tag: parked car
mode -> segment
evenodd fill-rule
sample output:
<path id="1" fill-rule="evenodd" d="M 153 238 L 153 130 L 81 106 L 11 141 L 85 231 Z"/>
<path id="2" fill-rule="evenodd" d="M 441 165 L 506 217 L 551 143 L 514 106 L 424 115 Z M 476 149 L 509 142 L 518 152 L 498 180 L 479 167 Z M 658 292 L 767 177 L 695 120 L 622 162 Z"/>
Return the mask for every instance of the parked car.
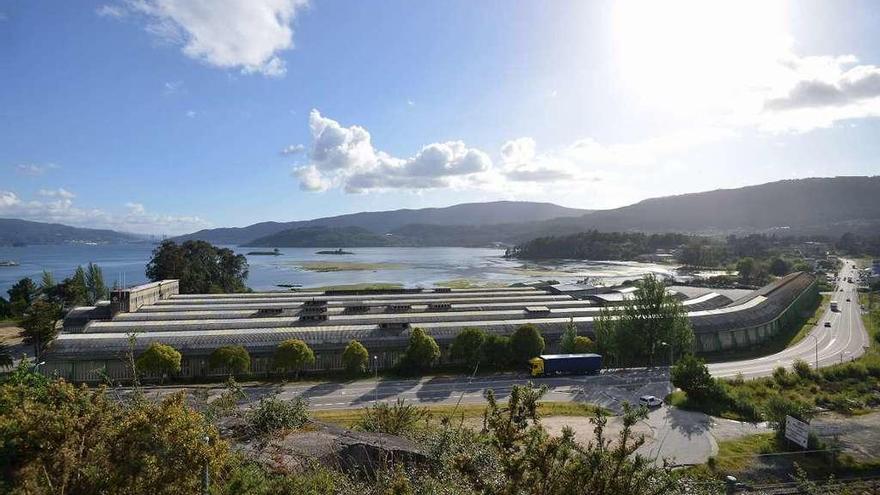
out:
<path id="1" fill-rule="evenodd" d="M 662 406 L 663 401 L 655 396 L 651 395 L 647 395 L 639 397 L 639 404 L 646 407 L 650 408 Z"/>

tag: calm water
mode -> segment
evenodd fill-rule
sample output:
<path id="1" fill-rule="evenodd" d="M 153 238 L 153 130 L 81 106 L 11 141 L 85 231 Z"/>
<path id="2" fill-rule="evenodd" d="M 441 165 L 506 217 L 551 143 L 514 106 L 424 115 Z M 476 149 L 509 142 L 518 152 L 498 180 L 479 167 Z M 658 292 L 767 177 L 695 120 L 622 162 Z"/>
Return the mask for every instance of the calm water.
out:
<path id="1" fill-rule="evenodd" d="M 503 250 L 476 248 L 349 248 L 353 255 L 318 255 L 319 248 L 285 248 L 280 256 L 248 256 L 250 271 L 248 285 L 257 290 L 278 289 L 277 284 L 297 284 L 307 287 L 359 283 L 399 283 L 409 287 L 421 286 L 429 287 L 439 282 L 460 279 L 508 283 L 546 279 L 569 281 L 592 277 L 608 282 L 615 282 L 638 277 L 649 272 L 672 275 L 671 267 L 644 263 L 624 262 L 582 262 L 528 263 L 503 259 Z M 13 283 L 26 275 L 39 281 L 43 269 L 50 270 L 58 281 L 72 274 L 77 266 L 93 262 L 101 265 L 108 286 L 115 281 L 129 285 L 145 282 L 144 269 L 154 246 L 147 244 L 139 245 L 71 245 L 0 247 L 0 260 L 12 260 L 21 264 L 15 267 L 0 267 L 0 294 L 4 295 Z M 321 272 L 305 270 L 298 264 L 310 262 L 379 264 L 374 269 Z M 235 251 L 244 254 L 253 249 L 228 246 Z"/>

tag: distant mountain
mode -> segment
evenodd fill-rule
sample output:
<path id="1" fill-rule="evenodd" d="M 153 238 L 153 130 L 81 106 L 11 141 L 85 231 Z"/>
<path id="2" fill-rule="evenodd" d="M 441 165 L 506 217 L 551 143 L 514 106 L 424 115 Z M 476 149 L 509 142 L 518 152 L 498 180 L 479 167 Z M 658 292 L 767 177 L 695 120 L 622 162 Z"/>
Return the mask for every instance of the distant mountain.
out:
<path id="1" fill-rule="evenodd" d="M 843 222 L 858 230 L 880 223 L 880 176 L 867 177 L 845 177 L 787 180 L 734 189 L 725 189 L 644 200 L 636 204 L 616 209 L 599 211 L 570 222 L 582 229 L 594 229 L 602 231 L 684 232 L 701 233 L 770 232 L 777 231 L 782 235 L 801 232 L 834 233 Z"/>
<path id="2" fill-rule="evenodd" d="M 499 201 L 484 203 L 469 203 L 440 208 L 409 209 L 375 212 L 364 212 L 304 221 L 284 222 L 263 222 L 240 228 L 227 228 L 207 229 L 174 238 L 175 242 L 193 239 L 205 240 L 217 244 L 244 244 L 255 245 L 254 241 L 286 230 L 307 227 L 360 227 L 376 234 L 385 234 L 410 224 L 475 226 L 519 222 L 543 221 L 556 218 L 581 216 L 591 211 L 587 210 L 568 208 L 549 203 Z"/>
<path id="3" fill-rule="evenodd" d="M 371 247 L 401 245 L 393 236 L 374 233 L 359 227 L 331 227 L 316 226 L 289 229 L 256 239 L 244 246 L 274 247 L 278 246 L 283 247 Z"/>
<path id="4" fill-rule="evenodd" d="M 111 230 L 80 228 L 68 226 L 60 224 L 36 222 L 17 219 L 0 218 L 0 245 L 10 245 L 23 244 L 27 245 L 42 244 L 55 244 L 75 242 L 120 243 L 144 241 L 143 237 Z"/>

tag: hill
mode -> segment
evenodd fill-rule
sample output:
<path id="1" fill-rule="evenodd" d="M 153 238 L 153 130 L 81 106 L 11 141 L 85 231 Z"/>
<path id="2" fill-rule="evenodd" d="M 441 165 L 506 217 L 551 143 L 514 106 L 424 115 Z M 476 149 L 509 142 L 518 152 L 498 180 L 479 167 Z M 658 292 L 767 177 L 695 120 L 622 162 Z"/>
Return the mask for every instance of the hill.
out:
<path id="1" fill-rule="evenodd" d="M 409 224 L 471 226 L 523 222 L 534 222 L 563 217 L 576 217 L 589 213 L 589 210 L 567 208 L 549 203 L 500 201 L 484 203 L 469 203 L 440 208 L 409 209 L 375 212 L 363 212 L 304 221 L 284 222 L 263 222 L 240 228 L 227 228 L 207 229 L 174 238 L 175 242 L 193 239 L 205 240 L 217 244 L 244 244 L 255 245 L 255 241 L 283 231 L 308 227 L 344 227 L 357 226 L 377 234 L 386 234 Z"/>
<path id="2" fill-rule="evenodd" d="M 40 244 L 56 244 L 74 242 L 118 243 L 143 241 L 144 238 L 131 234 L 123 233 L 111 230 L 80 228 L 68 226 L 60 224 L 37 222 L 15 219 L 0 218 L 0 245 L 8 245 L 23 244 L 27 245 Z"/>
<path id="3" fill-rule="evenodd" d="M 332 227 L 315 226 L 289 229 L 256 239 L 244 246 L 275 247 L 371 247 L 401 245 L 394 237 L 381 234 L 376 234 L 360 227 Z"/>

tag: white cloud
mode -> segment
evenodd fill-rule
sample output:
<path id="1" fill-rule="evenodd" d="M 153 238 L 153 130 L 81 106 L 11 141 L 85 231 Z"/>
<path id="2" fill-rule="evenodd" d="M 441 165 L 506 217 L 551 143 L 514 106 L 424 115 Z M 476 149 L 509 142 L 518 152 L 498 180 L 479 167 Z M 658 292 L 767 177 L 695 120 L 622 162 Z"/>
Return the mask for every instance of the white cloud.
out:
<path id="1" fill-rule="evenodd" d="M 430 144 L 424 147 L 414 156 L 406 159 L 396 157 L 374 148 L 368 131 L 360 126 L 343 127 L 336 121 L 322 116 L 318 110 L 312 110 L 309 119 L 312 140 L 309 156 L 309 165 L 296 168 L 294 174 L 300 181 L 301 189 L 321 192 L 331 187 L 341 187 L 352 194 L 375 190 L 402 189 L 418 190 L 455 186 L 491 169 L 492 162 L 487 154 L 477 149 L 469 148 L 461 141 L 452 141 Z"/>
<path id="2" fill-rule="evenodd" d="M 25 164 L 20 164 L 16 165 L 15 169 L 17 174 L 27 176 L 40 176 L 45 174 L 49 170 L 59 168 L 53 164 L 39 164 L 27 163 Z"/>
<path id="3" fill-rule="evenodd" d="M 197 112 L 193 110 L 189 110 L 185 113 L 186 117 L 191 118 L 191 119 L 196 117 L 197 113 Z"/>
<path id="4" fill-rule="evenodd" d="M 145 22 L 145 30 L 164 43 L 179 45 L 186 56 L 213 66 L 226 69 L 237 69 L 246 74 L 257 73 L 273 77 L 282 76 L 286 71 L 285 63 L 280 57 L 280 53 L 293 47 L 293 22 L 298 12 L 307 6 L 307 0 L 129 0 L 124 3 L 100 6 L 97 13 L 102 16 L 119 17 L 134 13 Z"/>
<path id="5" fill-rule="evenodd" d="M 124 213 L 113 213 L 94 208 L 81 208 L 74 204 L 75 194 L 63 188 L 38 190 L 37 195 L 40 199 L 24 200 L 13 191 L 0 191 L 0 217 L 20 218 L 33 221 L 50 222 L 89 228 L 104 228 L 127 232 L 146 234 L 180 234 L 203 228 L 210 224 L 197 216 L 179 216 L 155 214 L 147 211 L 143 204 L 132 202 L 126 204 Z"/>
<path id="6" fill-rule="evenodd" d="M 168 81 L 163 84 L 163 94 L 167 96 L 179 93 L 183 90 L 184 85 L 183 81 Z"/>
<path id="7" fill-rule="evenodd" d="M 306 150 L 306 146 L 302 144 L 297 144 L 293 145 L 289 145 L 284 148 L 280 151 L 280 154 L 285 156 L 298 154 Z"/>

